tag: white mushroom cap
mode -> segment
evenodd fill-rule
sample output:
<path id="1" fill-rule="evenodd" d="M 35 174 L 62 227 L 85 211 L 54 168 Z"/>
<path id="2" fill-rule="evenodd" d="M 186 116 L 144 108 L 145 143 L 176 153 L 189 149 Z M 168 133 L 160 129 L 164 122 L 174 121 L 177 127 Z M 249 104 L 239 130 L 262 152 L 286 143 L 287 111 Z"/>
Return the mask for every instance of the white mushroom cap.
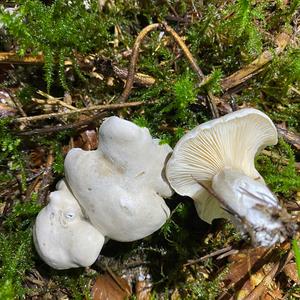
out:
<path id="1" fill-rule="evenodd" d="M 210 186 L 214 176 L 226 168 L 242 171 L 242 173 L 254 179 L 264 182 L 262 178 L 255 168 L 254 161 L 255 155 L 261 150 L 268 145 L 273 145 L 277 143 L 277 132 L 275 127 L 271 120 L 263 113 L 255 109 L 250 108 L 237 111 L 217 119 L 212 120 L 200 125 L 189 132 L 178 142 L 168 163 L 166 169 L 167 178 L 173 189 L 180 195 L 187 195 L 194 199 L 198 214 L 204 220 L 210 224 L 213 219 L 228 217 L 228 215 L 220 206 L 217 200 L 208 193 L 198 182 L 202 182 Z"/>
<path id="2" fill-rule="evenodd" d="M 172 196 L 172 190 L 162 176 L 162 174 L 166 159 L 172 150 L 168 145 L 159 145 L 159 141 L 152 138 L 147 128 L 141 128 L 130 122 L 116 117 L 107 118 L 100 128 L 100 145 L 96 151 L 84 151 L 80 149 L 72 149 L 68 154 L 65 160 L 65 172 L 67 181 L 73 193 L 93 225 L 107 237 L 120 241 L 133 241 L 149 235 L 161 227 L 169 216 L 170 212 L 162 197 L 168 197 Z"/>
<path id="3" fill-rule="evenodd" d="M 69 190 L 64 181 L 60 181 L 57 185 L 57 191 L 50 193 L 49 197 L 50 203 L 40 211 L 37 217 L 33 232 L 35 246 L 39 255 L 47 264 L 56 269 L 65 269 L 69 268 L 90 266 L 97 258 L 104 243 L 104 236 L 91 225 L 84 217 L 77 201 Z"/>

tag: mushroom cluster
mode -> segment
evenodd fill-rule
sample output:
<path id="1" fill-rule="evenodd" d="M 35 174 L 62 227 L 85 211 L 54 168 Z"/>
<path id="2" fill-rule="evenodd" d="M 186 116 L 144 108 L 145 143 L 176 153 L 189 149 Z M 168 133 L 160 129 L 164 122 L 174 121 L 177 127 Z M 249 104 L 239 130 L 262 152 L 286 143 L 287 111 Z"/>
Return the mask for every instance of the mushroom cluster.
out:
<path id="1" fill-rule="evenodd" d="M 115 117 L 110 117 L 104 121 L 99 130 L 100 139 L 98 149 L 93 151 L 86 151 L 75 148 L 68 153 L 65 160 L 65 180 L 58 183 L 57 191 L 50 193 L 48 205 L 42 209 L 38 215 L 34 229 L 34 240 L 37 251 L 43 260 L 53 268 L 60 269 L 91 265 L 97 258 L 106 238 L 121 241 L 131 241 L 140 239 L 151 234 L 162 226 L 169 216 L 170 212 L 163 199 L 172 196 L 172 190 L 162 175 L 166 160 L 172 150 L 168 145 L 160 145 L 158 139 L 152 139 L 148 129 L 139 127 L 128 121 Z"/>
<path id="2" fill-rule="evenodd" d="M 255 168 L 254 158 L 265 146 L 277 144 L 277 131 L 270 118 L 258 110 L 249 108 L 238 111 L 200 125 L 184 135 L 173 150 L 167 145 L 160 145 L 158 140 L 151 137 L 148 129 L 139 127 L 128 121 L 115 117 L 111 117 L 105 120 L 99 130 L 99 145 L 97 150 L 87 151 L 75 148 L 68 153 L 65 160 L 65 180 L 60 181 L 57 186 L 57 191 L 50 193 L 49 203 L 38 215 L 34 229 L 34 241 L 39 254 L 47 264 L 57 269 L 91 265 L 97 258 L 107 238 L 119 241 L 133 241 L 149 235 L 161 227 L 171 214 L 163 199 L 171 196 L 174 189 L 178 194 L 193 197 L 199 217 L 208 223 L 217 218 L 226 218 L 232 221 L 241 232 L 249 234 L 254 245 L 261 246 L 270 246 L 285 239 L 293 233 L 295 227 L 291 225 L 291 217 L 281 206 L 278 200 L 267 187 L 262 177 Z"/>
<path id="3" fill-rule="evenodd" d="M 290 233 L 289 223 L 290 217 L 280 205 L 278 200 L 271 192 L 265 184 L 263 179 L 256 169 L 254 162 L 255 155 L 268 145 L 273 145 L 277 143 L 277 131 L 270 118 L 258 110 L 249 108 L 240 110 L 200 125 L 183 136 L 176 146 L 166 168 L 166 174 L 172 188 L 179 194 L 193 198 L 199 217 L 208 223 L 217 218 L 229 218 L 244 233 L 248 233 L 254 245 L 263 246 L 269 246 L 277 242 L 282 242 Z"/>

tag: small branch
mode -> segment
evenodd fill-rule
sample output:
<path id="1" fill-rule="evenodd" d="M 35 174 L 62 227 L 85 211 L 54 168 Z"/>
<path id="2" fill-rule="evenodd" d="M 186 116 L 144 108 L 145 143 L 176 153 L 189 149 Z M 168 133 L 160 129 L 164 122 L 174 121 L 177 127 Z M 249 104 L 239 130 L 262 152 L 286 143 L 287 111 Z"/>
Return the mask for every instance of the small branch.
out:
<path id="1" fill-rule="evenodd" d="M 223 248 L 215 251 L 211 253 L 201 257 L 198 259 L 192 260 L 188 260 L 188 262 L 183 265 L 185 267 L 202 261 L 209 258 L 220 255 L 221 254 L 225 253 L 231 250 L 232 250 L 232 246 L 228 246 L 228 247 Z"/>
<path id="2" fill-rule="evenodd" d="M 98 121 L 103 119 L 107 114 L 106 112 L 100 112 L 102 113 L 98 113 L 91 118 L 85 120 L 70 124 L 64 125 L 53 126 L 45 128 L 41 128 L 35 129 L 28 131 L 15 132 L 16 135 L 23 136 L 29 136 L 37 134 L 49 134 L 65 130 L 72 129 L 77 128 L 75 129 L 81 128 L 81 129 L 88 126 L 90 124 L 97 120 Z"/>
<path id="3" fill-rule="evenodd" d="M 133 86 L 136 68 L 139 52 L 140 47 L 142 42 L 148 33 L 154 30 L 159 29 L 163 30 L 172 36 L 178 45 L 182 50 L 185 56 L 189 62 L 191 67 L 197 75 L 199 80 L 199 86 L 205 77 L 205 76 L 194 58 L 182 39 L 167 23 L 163 22 L 162 24 L 158 23 L 153 24 L 149 25 L 142 30 L 137 37 L 133 47 L 132 52 L 131 58 L 128 70 L 128 74 L 127 79 L 124 90 L 121 95 L 116 101 L 120 103 L 125 102 L 128 98 L 130 93 Z M 214 99 L 213 95 L 209 92 L 208 97 L 210 103 L 209 107 L 211 111 L 214 118 L 216 118 L 219 116 L 217 108 Z"/>
<path id="4" fill-rule="evenodd" d="M 121 95 L 118 99 L 117 102 L 121 103 L 125 102 L 128 98 L 133 85 L 136 68 L 140 46 L 142 42 L 148 33 L 159 28 L 161 28 L 161 24 L 157 23 L 156 23 L 149 25 L 142 30 L 137 37 L 133 47 L 132 52 L 131 58 L 128 70 L 128 74 L 127 79 L 124 90 L 123 91 Z"/>
<path id="5" fill-rule="evenodd" d="M 126 108 L 139 106 L 145 104 L 143 101 L 138 101 L 136 102 L 120 103 L 116 104 L 98 105 L 91 106 L 86 108 L 79 109 L 75 111 L 63 112 L 53 113 L 40 115 L 25 117 L 21 117 L 14 120 L 14 121 L 19 123 L 24 122 L 42 120 L 58 117 L 68 116 L 85 112 L 88 112 L 100 110 L 116 110 L 122 108 Z"/>
<path id="6" fill-rule="evenodd" d="M 134 83 L 135 83 L 142 86 L 150 86 L 154 84 L 156 80 L 155 78 L 146 74 L 140 73 L 136 73 L 134 76 Z M 113 64 L 112 66 L 114 74 L 121 79 L 126 80 L 128 76 L 128 70 L 123 68 L 119 68 L 119 67 Z"/>
<path id="7" fill-rule="evenodd" d="M 39 54 L 35 56 L 30 55 L 20 56 L 17 53 L 13 52 L 0 52 L 0 64 L 43 64 L 44 62 L 44 56 L 41 54 Z"/>
<path id="8" fill-rule="evenodd" d="M 164 22 L 162 25 L 163 25 L 163 29 L 173 37 L 178 45 L 179 45 L 190 64 L 192 68 L 195 72 L 197 75 L 199 79 L 199 84 L 201 83 L 205 76 L 202 71 L 198 65 L 196 61 L 187 47 L 179 35 L 169 26 Z"/>
<path id="9" fill-rule="evenodd" d="M 38 104 L 47 105 L 45 104 L 52 105 L 57 105 L 68 108 L 69 109 L 74 111 L 78 111 L 79 110 L 75 107 L 66 103 L 65 102 L 58 99 L 44 99 L 32 98 L 32 101 Z"/>

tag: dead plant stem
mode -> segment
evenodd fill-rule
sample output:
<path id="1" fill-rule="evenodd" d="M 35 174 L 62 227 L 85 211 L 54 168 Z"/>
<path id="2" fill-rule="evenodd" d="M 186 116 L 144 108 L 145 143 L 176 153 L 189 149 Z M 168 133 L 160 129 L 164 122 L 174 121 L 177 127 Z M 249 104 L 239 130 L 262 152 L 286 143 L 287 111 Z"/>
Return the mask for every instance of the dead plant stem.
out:
<path id="1" fill-rule="evenodd" d="M 43 120 L 57 117 L 61 117 L 68 116 L 74 114 L 79 114 L 79 113 L 103 110 L 115 110 L 123 108 L 135 107 L 144 104 L 146 104 L 142 101 L 138 101 L 136 102 L 120 103 L 112 104 L 96 105 L 85 108 L 70 111 L 66 112 L 61 112 L 45 114 L 33 116 L 23 117 L 18 118 L 14 120 L 14 121 L 19 123 L 31 121 Z"/>

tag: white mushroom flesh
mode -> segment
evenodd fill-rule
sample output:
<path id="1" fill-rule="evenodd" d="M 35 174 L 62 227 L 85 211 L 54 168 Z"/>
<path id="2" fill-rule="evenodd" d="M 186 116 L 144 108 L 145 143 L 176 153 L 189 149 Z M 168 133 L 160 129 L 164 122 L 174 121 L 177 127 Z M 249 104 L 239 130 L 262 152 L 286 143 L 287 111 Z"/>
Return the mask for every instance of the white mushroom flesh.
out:
<path id="1" fill-rule="evenodd" d="M 168 145 L 159 145 L 158 140 L 152 139 L 148 129 L 139 127 L 128 121 L 115 117 L 109 117 L 100 128 L 100 147 L 94 151 L 84 151 L 80 149 L 72 149 L 68 154 L 65 160 L 65 174 L 72 191 L 94 226 L 106 236 L 112 239 L 120 241 L 131 241 L 139 239 L 151 234 L 162 226 L 169 216 L 170 212 L 162 197 L 168 197 L 172 196 L 172 190 L 162 174 L 166 159 L 172 150 Z"/>
<path id="2" fill-rule="evenodd" d="M 64 181 L 60 181 L 57 185 L 57 191 L 50 193 L 49 197 L 50 203 L 40 211 L 37 217 L 33 232 L 35 246 L 39 255 L 47 264 L 56 269 L 64 269 L 76 267 L 83 267 L 90 266 L 97 258 L 104 243 L 104 236 L 89 223 L 84 217 L 77 201 L 69 190 Z"/>

